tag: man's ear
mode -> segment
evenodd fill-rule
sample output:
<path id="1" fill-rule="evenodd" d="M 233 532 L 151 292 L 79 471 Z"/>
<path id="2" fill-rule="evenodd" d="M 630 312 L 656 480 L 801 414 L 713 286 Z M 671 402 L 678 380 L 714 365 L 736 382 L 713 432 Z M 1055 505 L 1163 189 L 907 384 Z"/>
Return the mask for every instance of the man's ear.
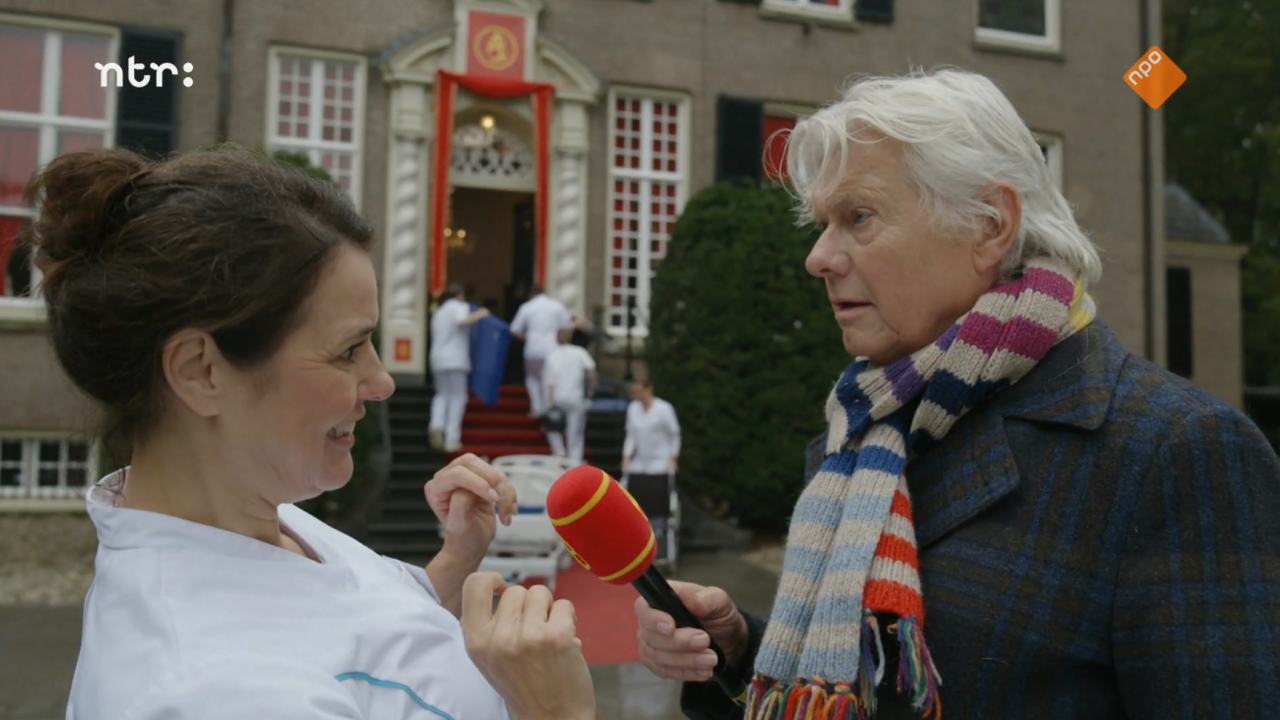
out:
<path id="1" fill-rule="evenodd" d="M 162 349 L 162 370 L 169 390 L 193 413 L 201 417 L 211 417 L 217 415 L 225 398 L 225 361 L 212 337 L 205 331 L 188 328 L 177 332 L 167 340 Z"/>
<path id="2" fill-rule="evenodd" d="M 999 268 L 1004 259 L 1013 248 L 1021 225 L 1021 195 L 1012 185 L 1002 182 L 995 182 L 986 186 L 982 192 L 982 201 L 996 209 L 998 216 L 994 218 L 989 218 L 983 224 L 973 246 L 973 259 L 975 271 L 981 276 Z"/>

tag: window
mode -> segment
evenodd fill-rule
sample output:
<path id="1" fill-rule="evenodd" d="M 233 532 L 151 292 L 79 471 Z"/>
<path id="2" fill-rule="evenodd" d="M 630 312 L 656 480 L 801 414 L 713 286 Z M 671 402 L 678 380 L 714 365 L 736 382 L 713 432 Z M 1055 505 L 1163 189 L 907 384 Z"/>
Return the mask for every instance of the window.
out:
<path id="1" fill-rule="evenodd" d="M 800 119 L 814 112 L 814 107 L 725 96 L 719 96 L 717 104 L 716 182 L 734 178 L 786 180 L 786 134 Z"/>
<path id="2" fill-rule="evenodd" d="M 1059 191 L 1065 192 L 1063 158 L 1063 140 L 1061 136 L 1049 133 L 1032 131 L 1039 146 L 1054 180 Z"/>
<path id="3" fill-rule="evenodd" d="M 1039 52 L 1053 54 L 1060 52 L 1060 0 L 978 0 L 978 19 L 974 38 L 980 46 Z"/>
<path id="4" fill-rule="evenodd" d="M 689 158 L 688 98 L 684 96 L 614 89 L 610 92 L 609 135 L 610 162 L 608 204 L 608 251 L 606 285 L 606 324 L 610 332 L 621 334 L 626 332 L 629 303 L 633 305 L 634 336 L 647 336 L 650 283 L 654 272 L 666 253 L 666 247 L 687 195 Z"/>
<path id="5" fill-rule="evenodd" d="M 96 479 L 96 465 L 94 445 L 81 439 L 48 437 L 42 438 L 29 438 L 6 436 L 0 438 L 0 498 L 72 498 L 80 496 L 88 485 Z"/>
<path id="6" fill-rule="evenodd" d="M 25 253 L 15 252 L 15 236 L 35 213 L 35 207 L 25 197 L 25 187 L 35 172 L 57 155 L 77 150 L 110 146 L 113 142 L 116 92 L 114 87 L 103 88 L 95 64 L 108 62 L 117 56 L 118 33 L 111 29 L 57 21 L 42 21 L 0 14 L 0 105 L 0 311 L 30 304 L 35 271 Z"/>
<path id="7" fill-rule="evenodd" d="M 806 19 L 835 21 L 841 24 L 852 24 L 854 0 L 761 0 L 761 11 L 765 16 L 788 17 Z"/>
<path id="8" fill-rule="evenodd" d="M 323 167 L 359 208 L 361 192 L 361 152 L 363 132 L 365 69 L 364 59 L 354 56 L 275 48 L 271 52 L 268 109 L 268 146 L 274 151 L 282 151 L 304 155 L 312 165 Z"/>

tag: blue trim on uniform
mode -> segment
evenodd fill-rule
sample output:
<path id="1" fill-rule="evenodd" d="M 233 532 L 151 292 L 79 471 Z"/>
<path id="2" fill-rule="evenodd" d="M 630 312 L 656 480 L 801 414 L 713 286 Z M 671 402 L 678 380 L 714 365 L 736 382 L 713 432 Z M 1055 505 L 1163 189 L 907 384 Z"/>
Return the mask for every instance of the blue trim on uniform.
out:
<path id="1" fill-rule="evenodd" d="M 401 690 L 409 695 L 412 700 L 419 706 L 445 720 L 455 720 L 451 715 L 425 701 L 410 687 L 398 682 L 376 678 L 364 672 L 345 672 L 334 677 L 339 682 L 350 680 L 360 680 L 379 687 L 386 687 Z"/>

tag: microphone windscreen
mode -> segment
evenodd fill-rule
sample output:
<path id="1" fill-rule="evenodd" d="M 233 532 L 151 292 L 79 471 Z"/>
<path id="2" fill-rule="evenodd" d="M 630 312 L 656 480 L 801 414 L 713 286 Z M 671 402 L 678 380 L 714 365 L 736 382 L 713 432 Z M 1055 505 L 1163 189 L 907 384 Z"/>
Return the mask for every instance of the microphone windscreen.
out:
<path id="1" fill-rule="evenodd" d="M 614 479 L 601 469 L 583 465 L 568 471 L 553 484 L 547 495 L 546 507 L 553 526 L 574 558 L 588 571 L 607 582 L 620 585 L 631 583 L 649 568 L 656 556 L 656 539 L 649 521 L 633 497 Z"/>

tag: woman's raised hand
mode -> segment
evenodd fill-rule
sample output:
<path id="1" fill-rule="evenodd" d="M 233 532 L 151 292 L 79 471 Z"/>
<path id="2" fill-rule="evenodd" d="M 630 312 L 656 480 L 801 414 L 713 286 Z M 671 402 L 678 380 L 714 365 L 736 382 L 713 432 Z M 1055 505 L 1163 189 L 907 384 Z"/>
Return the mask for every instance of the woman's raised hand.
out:
<path id="1" fill-rule="evenodd" d="M 499 519 L 507 526 L 517 509 L 516 491 L 504 473 L 469 452 L 459 457 L 438 472 L 424 485 L 424 494 L 433 512 L 445 530 L 444 551 L 478 564 L 485 554 L 496 531 L 496 523 Z"/>

